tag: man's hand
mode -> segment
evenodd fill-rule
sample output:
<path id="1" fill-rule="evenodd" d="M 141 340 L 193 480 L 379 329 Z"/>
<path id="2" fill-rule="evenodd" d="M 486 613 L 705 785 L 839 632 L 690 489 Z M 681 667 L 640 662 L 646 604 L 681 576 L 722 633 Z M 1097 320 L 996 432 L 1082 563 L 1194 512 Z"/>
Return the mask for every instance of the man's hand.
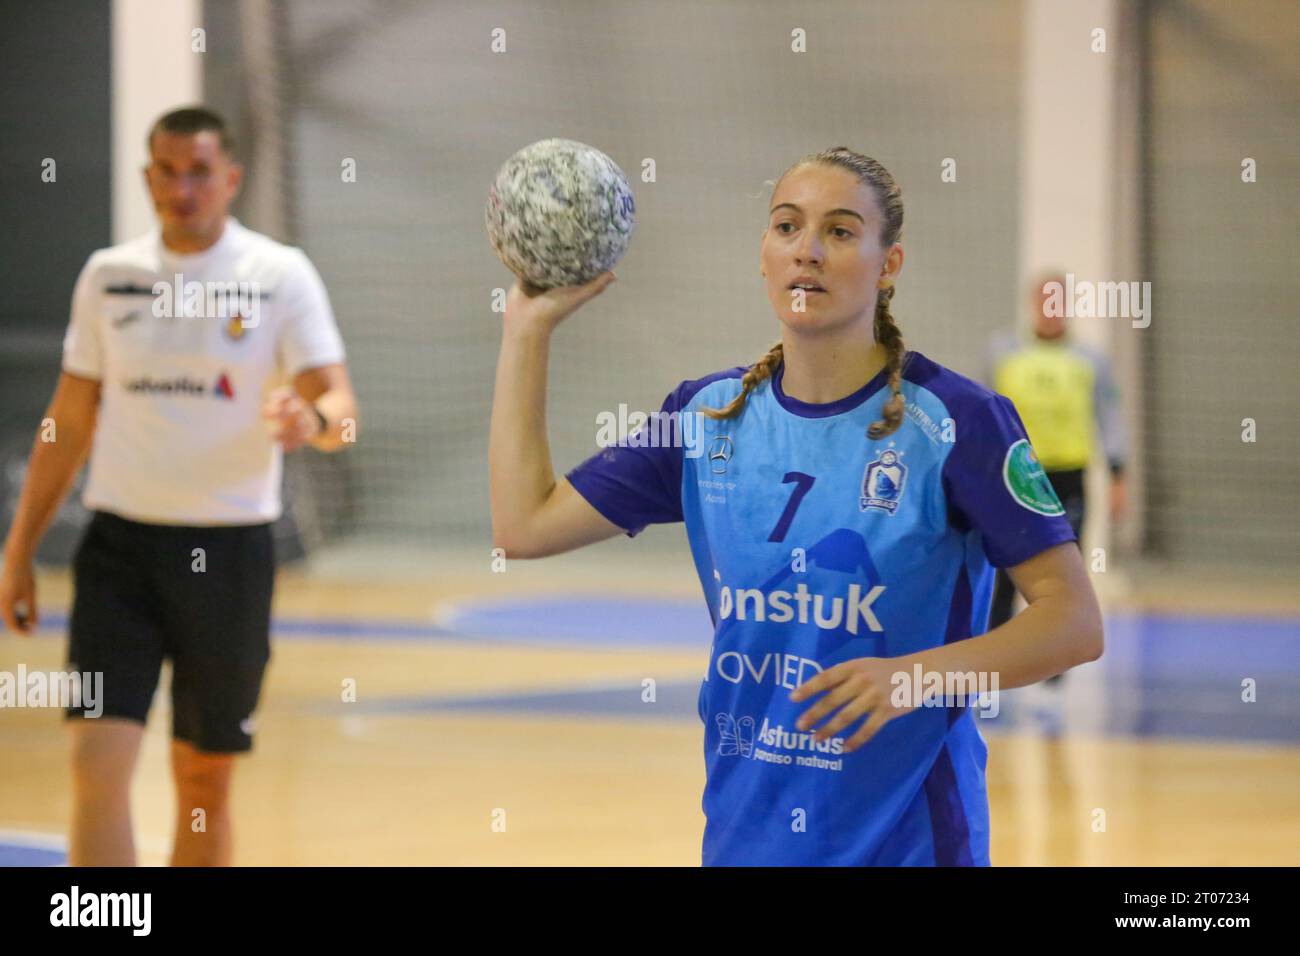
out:
<path id="1" fill-rule="evenodd" d="M 263 416 L 271 425 L 273 440 L 281 444 L 285 451 L 293 451 L 312 441 L 322 432 L 320 420 L 313 406 L 296 393 L 292 387 L 285 386 L 276 389 L 269 394 L 263 409 Z"/>
<path id="2" fill-rule="evenodd" d="M 37 623 L 35 580 L 30 562 L 5 560 L 3 570 L 0 574 L 0 617 L 7 628 L 17 633 L 26 635 L 32 633 Z"/>

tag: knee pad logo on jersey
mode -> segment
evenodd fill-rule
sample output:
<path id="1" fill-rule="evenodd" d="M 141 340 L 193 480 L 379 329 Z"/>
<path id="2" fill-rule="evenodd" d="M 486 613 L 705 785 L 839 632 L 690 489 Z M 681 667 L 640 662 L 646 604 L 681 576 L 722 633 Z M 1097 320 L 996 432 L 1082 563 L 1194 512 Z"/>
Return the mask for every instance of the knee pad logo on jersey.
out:
<path id="1" fill-rule="evenodd" d="M 908 468 L 901 460 L 902 452 L 889 448 L 882 452 L 878 458 L 868 463 L 864 472 L 860 501 L 860 510 L 864 512 L 871 509 L 881 510 L 891 515 L 897 511 L 906 483 Z"/>

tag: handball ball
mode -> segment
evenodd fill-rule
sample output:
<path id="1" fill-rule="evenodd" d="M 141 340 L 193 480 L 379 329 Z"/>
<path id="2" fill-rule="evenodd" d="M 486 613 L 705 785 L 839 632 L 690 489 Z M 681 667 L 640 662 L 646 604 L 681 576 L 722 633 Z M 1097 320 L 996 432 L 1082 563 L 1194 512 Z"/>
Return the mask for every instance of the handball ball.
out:
<path id="1" fill-rule="evenodd" d="M 490 189 L 484 216 L 490 241 L 501 261 L 520 278 L 542 289 L 584 284 L 613 267 L 626 252 L 635 222 L 635 202 L 626 177 L 614 161 L 600 150 L 576 141 L 552 138 L 525 147 L 505 162 Z"/>

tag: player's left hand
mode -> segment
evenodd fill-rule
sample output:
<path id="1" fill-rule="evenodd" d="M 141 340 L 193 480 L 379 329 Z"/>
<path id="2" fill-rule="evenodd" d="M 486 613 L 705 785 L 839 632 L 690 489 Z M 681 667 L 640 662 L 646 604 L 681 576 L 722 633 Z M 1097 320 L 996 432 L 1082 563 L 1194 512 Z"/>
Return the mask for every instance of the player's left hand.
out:
<path id="1" fill-rule="evenodd" d="M 262 415 L 268 421 L 272 430 L 272 440 L 280 443 L 286 451 L 292 451 L 312 441 L 321 431 L 320 421 L 311 405 L 288 385 L 276 389 L 269 394 L 263 408 Z"/>
<path id="2" fill-rule="evenodd" d="M 806 732 L 834 712 L 834 717 L 814 732 L 814 739 L 819 742 L 830 738 L 866 714 L 870 715 L 856 733 L 846 741 L 843 752 L 849 753 L 864 745 L 885 723 L 915 708 L 910 706 L 911 694 L 907 695 L 909 706 L 895 707 L 890 698 L 894 688 L 891 679 L 895 673 L 906 670 L 899 659 L 857 658 L 830 667 L 797 687 L 791 694 L 791 701 L 800 702 L 825 691 L 821 699 L 804 713 L 797 722 L 798 729 Z"/>

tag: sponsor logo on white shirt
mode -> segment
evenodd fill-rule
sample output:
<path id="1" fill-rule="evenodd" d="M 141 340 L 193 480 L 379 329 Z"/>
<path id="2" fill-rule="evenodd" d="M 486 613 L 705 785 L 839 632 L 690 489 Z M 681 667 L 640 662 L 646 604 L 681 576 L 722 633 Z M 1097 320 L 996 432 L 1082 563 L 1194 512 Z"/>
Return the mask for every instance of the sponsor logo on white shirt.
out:
<path id="1" fill-rule="evenodd" d="M 138 394 L 203 397 L 210 394 L 215 397 L 229 400 L 234 398 L 233 386 L 227 373 L 221 372 L 209 390 L 208 383 L 185 375 L 168 379 L 156 379 L 149 376 L 144 376 L 126 381 L 123 386 L 126 391 Z"/>

